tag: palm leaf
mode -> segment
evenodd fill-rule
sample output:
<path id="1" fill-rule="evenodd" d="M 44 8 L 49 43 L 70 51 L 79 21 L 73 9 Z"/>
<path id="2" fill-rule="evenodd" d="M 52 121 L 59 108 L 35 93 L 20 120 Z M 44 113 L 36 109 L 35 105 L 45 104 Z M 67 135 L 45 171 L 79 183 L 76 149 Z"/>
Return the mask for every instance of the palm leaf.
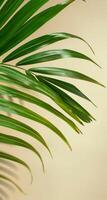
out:
<path id="1" fill-rule="evenodd" d="M 77 117 L 78 117 L 82 120 L 88 123 L 89 122 L 93 119 L 94 119 L 90 114 L 89 112 L 85 110 L 82 106 L 75 101 L 68 95 L 60 89 L 50 83 L 46 81 L 45 80 L 44 78 L 37 76 L 37 78 L 41 81 L 42 81 L 51 88 L 58 94 L 59 94 L 61 98 L 62 98 L 64 102 L 68 104 L 69 108 L 70 109 L 71 109 L 73 113 L 77 115 Z M 84 118 L 79 117 L 81 116 L 81 115 L 82 114 Z"/>
<path id="2" fill-rule="evenodd" d="M 41 155 L 39 153 L 32 145 L 25 141 L 17 137 L 12 136 L 8 135 L 7 135 L 0 133 L 0 143 L 9 144 L 19 146 L 30 150 L 34 152 L 39 158 L 42 164 L 43 170 L 44 172 L 44 165 Z"/>
<path id="3" fill-rule="evenodd" d="M 76 71 L 71 70 L 63 68 L 51 67 L 37 67 L 35 68 L 30 68 L 29 71 L 32 72 L 36 72 L 41 74 L 52 75 L 66 77 L 77 79 L 78 79 L 90 82 L 101 86 L 103 87 L 105 86 L 94 79 L 90 77 L 85 75 L 85 74 L 80 73 Z"/>
<path id="4" fill-rule="evenodd" d="M 0 28 L 6 23 L 4 22 L 8 22 L 7 21 L 14 13 L 17 9 L 24 1 L 25 0 L 14 0 L 14 2 L 11 0 L 7 0 L 6 2 L 0 11 Z"/>
<path id="5" fill-rule="evenodd" d="M 62 40 L 71 38 L 78 39 L 86 43 L 94 54 L 93 50 L 89 44 L 82 38 L 72 34 L 66 33 L 53 33 L 51 34 L 45 35 L 38 38 L 32 40 L 21 46 L 11 53 L 6 57 L 5 58 L 3 61 L 4 62 L 8 62 L 12 60 L 16 59 L 29 53 L 33 53 L 32 52 L 41 48 L 49 45 Z"/>
<path id="6" fill-rule="evenodd" d="M 23 191 L 18 184 L 17 184 L 11 179 L 6 176 L 5 176 L 1 174 L 0 175 L 0 179 L 2 179 L 9 182 L 15 186 L 20 192 L 25 193 Z"/>
<path id="7" fill-rule="evenodd" d="M 90 61 L 100 67 L 97 63 L 87 56 L 83 54 L 73 50 L 65 49 L 57 49 L 53 50 L 50 50 L 38 53 L 30 56 L 23 59 L 17 63 L 17 66 L 24 65 L 28 65 L 45 62 L 52 61 L 59 59 L 70 58 L 77 58 L 86 60 Z"/>
<path id="8" fill-rule="evenodd" d="M 34 96 L 32 96 L 28 94 L 18 90 L 5 86 L 0 86 L 0 93 L 4 95 L 9 95 L 7 96 L 15 97 L 22 100 L 26 101 L 43 108 L 46 109 L 46 110 L 60 118 L 66 122 L 78 133 L 80 133 L 81 132 L 79 128 L 73 123 L 73 121 L 68 118 L 59 111 L 47 103 L 39 99 Z"/>
<path id="9" fill-rule="evenodd" d="M 15 103 L 12 102 L 12 103 L 4 99 L 0 99 L 0 109 L 7 112 L 17 114 L 24 117 L 35 121 L 40 123 L 44 125 L 53 131 L 71 148 L 70 145 L 67 140 L 58 128 L 57 128 L 49 121 L 38 114 L 28 109 L 21 105 L 19 105 Z M 17 126 L 18 125 L 17 127 L 13 125 L 12 128 L 16 128 L 18 130 L 22 132 L 27 133 L 38 140 L 49 150 L 49 149 L 46 144 L 42 137 L 41 136 L 36 130 L 36 132 L 29 127 L 27 129 L 27 126 L 21 123 L 17 122 Z M 10 123 L 10 118 L 9 120 L 10 124 L 12 121 L 14 124 L 16 124 L 16 122 L 14 123 L 14 118 L 13 120 L 12 118 Z M 1 126 L 2 125 L 4 124 L 0 122 Z M 26 130 L 22 129 L 23 126 Z M 29 133 L 28 131 L 29 129 Z"/>
<path id="10" fill-rule="evenodd" d="M 49 8 L 41 12 L 29 20 L 28 21 L 27 20 L 33 13 L 29 14 L 34 8 L 34 12 L 35 12 L 34 6 L 35 0 L 33 0 L 28 3 L 31 4 L 32 8 L 30 8 L 26 3 L 25 7 L 20 10 L 19 11 L 8 23 L 0 32 L 0 37 L 2 40 L 2 37 L 5 38 L 5 42 L 4 39 L 0 45 L 0 55 L 1 55 L 9 50 L 25 39 L 29 36 L 34 32 L 36 31 L 47 22 L 55 16 L 60 12 L 67 6 L 75 0 L 67 1 L 69 2 L 65 3 L 56 5 Z M 36 6 L 38 7 L 39 4 L 36 0 Z M 10 29 L 9 35 L 7 35 L 7 33 Z M 15 23 L 15 21 L 18 21 L 18 24 Z M 24 23 L 26 20 L 27 22 L 24 25 Z M 45 3 L 48 0 L 44 0 Z M 40 2 L 42 1 L 43 4 L 43 0 L 39 1 Z M 14 30 L 13 28 L 14 25 Z M 27 10 L 26 8 L 27 6 Z"/>
<path id="11" fill-rule="evenodd" d="M 45 141 L 41 135 L 35 130 L 29 126 L 15 119 L 8 117 L 4 115 L 0 114 L 0 126 L 2 126 L 10 128 L 14 130 L 16 130 L 23 133 L 28 135 L 39 141 L 41 143 L 49 150 L 49 149 Z M 3 110 L 5 109 L 3 108 L 2 108 Z"/>
<path id="12" fill-rule="evenodd" d="M 0 31 L 0 39 L 1 37 L 0 49 L 4 47 L 4 46 L 14 35 L 19 28 L 21 28 L 21 27 L 41 6 L 49 0 L 40 0 L 38 1 L 32 0 L 30 1 L 23 6 L 12 18 Z M 7 33 L 8 31 L 8 35 Z"/>
<path id="13" fill-rule="evenodd" d="M 23 166 L 30 172 L 31 178 L 31 184 L 33 179 L 33 178 L 31 170 L 27 163 L 25 162 L 21 159 L 17 157 L 7 153 L 0 151 L 0 159 L 12 161 L 17 163 Z"/>
<path id="14" fill-rule="evenodd" d="M 63 89 L 65 89 L 65 90 L 74 94 L 87 100 L 93 104 L 93 103 L 84 93 L 80 91 L 77 87 L 70 83 L 57 79 L 53 78 L 55 79 L 49 77 L 43 76 L 39 76 L 41 75 L 37 76 L 40 80 L 40 78 L 46 79 L 45 80 L 50 82 L 51 83 L 52 83 L 57 86 Z"/>
<path id="15" fill-rule="evenodd" d="M 78 123 L 82 125 L 96 119 L 77 101 L 71 97 L 72 93 L 87 100 L 92 103 L 91 99 L 78 87 L 69 82 L 65 82 L 64 77 L 77 79 L 105 87 L 100 82 L 88 76 L 77 71 L 70 69 L 55 67 L 38 67 L 40 66 L 32 67 L 30 65 L 52 61 L 59 59 L 72 58 L 82 59 L 90 62 L 100 67 L 95 60 L 88 57 L 85 53 L 81 53 L 72 49 L 55 49 L 38 52 L 36 54 L 36 51 L 42 48 L 60 41 L 67 39 L 78 39 L 87 44 L 89 48 L 94 53 L 93 49 L 86 40 L 74 34 L 64 32 L 50 33 L 28 40 L 28 42 L 24 41 L 27 38 L 33 33 L 39 30 L 44 25 L 68 6 L 76 0 L 68 0 L 59 4 L 57 4 L 38 12 L 49 0 L 31 0 L 24 3 L 24 0 L 0 0 L 0 55 L 7 53 L 0 61 L 0 109 L 4 114 L 0 114 L 0 126 L 16 131 L 18 135 L 16 138 L 14 135 L 8 135 L 4 133 L 0 133 L 0 143 L 12 146 L 19 148 L 23 148 L 26 150 L 30 150 L 35 153 L 41 162 L 44 171 L 44 164 L 41 155 L 37 149 L 26 140 L 22 139 L 20 132 L 27 135 L 31 138 L 43 145 L 51 155 L 51 151 L 46 142 L 40 133 L 32 127 L 21 121 L 20 116 L 23 117 L 29 121 L 31 120 L 47 127 L 47 132 L 51 131 L 58 135 L 62 141 L 66 143 L 71 150 L 71 145 L 60 129 L 48 119 L 35 111 L 24 106 L 20 101 L 28 102 L 41 108 L 46 110 L 67 123 L 76 133 L 81 133 L 81 131 L 77 124 Z M 26 168 L 31 173 L 31 182 L 33 177 L 30 166 L 28 164 L 16 155 L 13 155 L 0 150 L 0 160 L 6 160 L 15 164 L 19 164 Z M 5 174 L 1 173 L 0 175 L 0 179 L 10 183 L 16 187 L 19 191 L 23 191 L 19 185 Z M 59 108 L 51 105 L 46 101 L 36 97 L 34 92 L 37 92 L 51 99 Z M 4 198 L 9 198 L 5 187 L 4 190 L 0 190 L 1 196 Z M 20 60 L 13 65 L 9 62 L 18 58 Z M 27 70 L 22 66 L 24 65 L 30 66 L 28 70 Z M 14 118 L 16 114 L 19 115 L 18 120 Z M 14 99 L 19 101 L 15 104 Z M 63 77 L 63 81 L 58 79 Z M 33 53 L 30 56 L 26 54 Z M 30 95 L 33 90 L 34 94 Z M 51 76 L 56 76 L 59 78 L 53 77 Z M 11 50 L 11 53 L 8 51 Z M 60 108 L 60 111 L 57 109 Z M 19 43 L 23 42 L 23 44 Z M 24 56 L 24 58 L 20 57 Z"/>
<path id="16" fill-rule="evenodd" d="M 0 0 L 0 7 L 1 7 L 5 0 Z"/>

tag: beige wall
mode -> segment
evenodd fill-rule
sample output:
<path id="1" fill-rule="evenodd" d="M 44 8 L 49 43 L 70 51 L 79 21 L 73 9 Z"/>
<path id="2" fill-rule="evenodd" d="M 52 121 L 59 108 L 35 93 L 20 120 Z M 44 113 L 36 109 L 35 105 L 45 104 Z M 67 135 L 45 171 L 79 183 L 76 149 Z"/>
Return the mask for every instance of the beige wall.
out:
<path id="1" fill-rule="evenodd" d="M 51 160 L 47 152 L 40 146 L 46 167 L 46 172 L 44 176 L 39 165 L 39 161 L 33 158 L 35 156 L 28 152 L 21 156 L 27 159 L 32 168 L 34 174 L 34 182 L 32 186 L 26 184 L 25 189 L 28 190 L 28 195 L 24 197 L 17 193 L 14 193 L 14 197 L 11 199 L 20 200 L 18 199 L 27 200 L 35 200 L 33 199 L 42 200 L 107 200 L 107 90 L 85 82 L 75 81 L 71 81 L 81 88 L 96 104 L 99 108 L 95 108 L 93 105 L 78 98 L 79 101 L 95 116 L 97 121 L 81 128 L 84 134 L 85 135 L 77 135 L 65 124 L 60 120 L 56 120 L 54 117 L 50 116 L 53 122 L 55 122 L 68 137 L 73 149 L 72 154 L 61 141 L 48 130 L 33 123 L 33 126 L 41 130 L 41 132 L 46 132 L 45 137 L 48 141 L 53 153 L 54 159 Z M 67 8 L 60 14 L 40 30 L 37 35 L 42 34 L 60 31 L 64 31 L 79 35 L 88 41 L 93 46 L 96 55 L 94 57 L 86 45 L 81 42 L 74 40 L 68 40 L 61 43 L 55 44 L 49 47 L 50 49 L 63 47 L 78 50 L 86 53 L 93 58 L 102 66 L 102 70 L 101 70 L 92 64 L 84 61 L 68 59 L 63 61 L 51 62 L 51 66 L 60 66 L 78 70 L 83 73 L 90 75 L 103 83 L 107 86 L 107 14 L 107 0 L 87 0 L 87 4 L 81 1 L 77 1 Z M 21 177 L 22 181 L 26 183 L 29 178 L 23 170 L 19 175 Z M 46 116 L 50 115 L 45 112 Z"/>

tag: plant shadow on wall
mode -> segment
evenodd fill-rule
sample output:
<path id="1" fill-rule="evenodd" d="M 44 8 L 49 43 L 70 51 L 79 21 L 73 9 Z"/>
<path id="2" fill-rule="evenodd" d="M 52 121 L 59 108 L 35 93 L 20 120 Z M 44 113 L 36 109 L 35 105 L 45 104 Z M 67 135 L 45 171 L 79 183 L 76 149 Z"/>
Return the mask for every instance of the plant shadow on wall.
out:
<path id="1" fill-rule="evenodd" d="M 41 67 L 35 65 L 26 70 L 26 66 L 57 60 L 57 59 L 74 58 L 83 59 L 92 63 L 99 67 L 100 67 L 96 62 L 84 54 L 70 49 L 59 49 L 36 52 L 36 50 L 62 40 L 69 39 L 78 39 L 86 43 L 92 52 L 94 53 L 90 45 L 85 40 L 78 36 L 63 32 L 54 33 L 41 36 L 33 39 L 17 48 L 17 45 L 23 41 L 29 36 L 36 31 L 75 0 L 69 0 L 64 3 L 55 5 L 44 10 L 38 14 L 35 13 L 49 0 L 31 0 L 24 4 L 24 0 L 0 0 L 0 56 L 3 55 L 4 59 L 0 63 L 0 108 L 1 112 L 0 117 L 0 126 L 4 127 L 26 134 L 43 145 L 52 157 L 51 151 L 43 137 L 38 131 L 26 124 L 15 118 L 10 115 L 13 114 L 17 115 L 39 123 L 45 126 L 59 136 L 71 151 L 71 146 L 70 144 L 62 132 L 49 120 L 20 103 L 15 103 L 15 99 L 33 104 L 48 111 L 64 121 L 77 133 L 81 133 L 81 131 L 77 125 L 77 123 L 84 126 L 84 123 L 90 123 L 94 118 L 90 113 L 69 95 L 66 93 L 68 92 L 72 93 L 93 103 L 81 90 L 71 83 L 64 81 L 64 77 L 83 80 L 102 86 L 99 82 L 88 76 L 79 72 L 64 68 L 52 67 Z M 35 147 L 30 144 L 27 140 L 21 139 L 20 135 L 16 136 L 12 134 L 9 135 L 0 131 L 0 143 L 7 145 L 20 147 L 31 150 L 40 160 L 44 171 L 44 164 L 41 155 Z M 30 173 L 32 183 L 32 173 L 30 168 L 26 162 L 21 159 L 22 158 L 9 153 L 5 150 L 0 150 L 0 165 L 3 161 L 7 167 L 11 168 L 10 162 L 14 162 L 14 166 L 18 164 L 24 166 Z M 2 181 L 15 186 L 20 192 L 24 193 L 23 189 L 14 181 L 14 174 L 11 174 L 11 179 L 5 169 L 0 170 L 0 198 L 7 198 L 7 185 L 3 185 Z M 54 107 L 48 104 L 49 103 L 38 98 L 34 95 L 31 95 L 31 91 L 41 93 L 51 99 L 63 111 L 60 111 Z M 15 65 L 11 65 L 10 62 L 18 58 L 19 60 Z M 32 52 L 32 55 L 26 55 Z M 25 56 L 24 59 L 20 57 Z M 11 53 L 7 52 L 11 50 Z"/>

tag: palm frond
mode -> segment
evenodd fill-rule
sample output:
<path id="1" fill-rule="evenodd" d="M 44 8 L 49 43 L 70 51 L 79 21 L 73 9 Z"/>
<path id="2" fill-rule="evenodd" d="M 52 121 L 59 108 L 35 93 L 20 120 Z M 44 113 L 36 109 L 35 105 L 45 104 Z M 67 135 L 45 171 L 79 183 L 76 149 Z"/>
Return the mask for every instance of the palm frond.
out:
<path id="1" fill-rule="evenodd" d="M 47 127 L 47 132 L 51 131 L 54 133 L 71 149 L 71 144 L 59 128 L 53 123 L 51 121 L 34 110 L 29 108 L 23 104 L 20 104 L 20 101 L 28 102 L 45 110 L 59 119 L 59 118 L 65 122 L 77 133 L 81 133 L 79 126 L 96 119 L 82 106 L 74 98 L 70 97 L 72 93 L 94 104 L 89 97 L 82 92 L 81 89 L 67 81 L 58 79 L 61 77 L 67 77 L 96 84 L 105 87 L 101 83 L 89 76 L 73 70 L 64 68 L 54 67 L 41 67 L 37 66 L 31 67 L 29 65 L 54 61 L 59 59 L 72 58 L 82 59 L 86 62 L 87 61 L 92 63 L 99 67 L 100 67 L 95 61 L 83 53 L 78 52 L 71 49 L 53 49 L 36 53 L 36 50 L 46 47 L 60 41 L 67 39 L 78 39 L 85 43 L 94 54 L 94 51 L 88 42 L 79 36 L 69 33 L 64 32 L 50 33 L 32 39 L 22 45 L 21 43 L 33 33 L 35 32 L 68 6 L 76 0 L 69 0 L 52 6 L 38 13 L 35 13 L 50 0 L 31 0 L 27 2 L 23 0 L 6 0 L 8 1 L 0 0 L 0 56 L 4 56 L 0 60 L 0 111 L 1 109 L 0 117 L 0 127 L 4 127 L 17 132 L 17 137 L 10 133 L 9 136 L 1 130 L 0 137 L 0 142 L 4 145 L 8 145 L 19 148 L 32 151 L 37 156 L 41 162 L 43 170 L 44 172 L 45 168 L 41 153 L 28 141 L 21 138 L 20 132 L 35 140 L 44 146 L 52 157 L 51 151 L 41 133 L 40 133 L 32 127 L 24 122 L 22 122 L 20 117 L 23 117 L 29 121 L 31 120 L 41 125 Z M 0 150 L 0 160 L 10 162 L 24 167 L 28 170 L 31 176 L 31 183 L 33 179 L 31 169 L 27 163 L 22 158 L 7 152 L 6 150 Z M 19 191 L 23 192 L 23 190 L 12 177 L 10 179 L 6 173 L 0 172 L 0 180 L 8 182 L 16 187 Z M 35 96 L 35 91 L 51 99 L 57 107 L 50 105 L 47 101 Z M 1 195 L 0 198 L 7 198 L 8 195 L 6 187 L 4 188 L 1 187 L 3 184 L 1 182 L 0 191 Z M 10 62 L 18 58 L 19 60 L 12 66 Z M 33 90 L 34 94 L 30 95 Z M 17 104 L 14 100 L 18 100 Z M 14 118 L 18 115 L 18 119 Z M 34 52 L 34 54 L 30 55 L 29 54 Z M 26 64 L 29 68 L 26 69 Z M 70 92 L 69 96 L 67 92 Z"/>
<path id="2" fill-rule="evenodd" d="M 44 35 L 38 38 L 32 40 L 21 46 L 14 51 L 4 58 L 3 62 L 8 62 L 18 58 L 22 56 L 24 56 L 29 53 L 31 53 L 41 48 L 62 40 L 69 39 L 71 38 L 78 39 L 86 43 L 89 47 L 93 53 L 94 53 L 94 52 L 91 46 L 82 38 L 78 36 L 72 34 L 66 33 L 51 33 L 53 34 Z"/>

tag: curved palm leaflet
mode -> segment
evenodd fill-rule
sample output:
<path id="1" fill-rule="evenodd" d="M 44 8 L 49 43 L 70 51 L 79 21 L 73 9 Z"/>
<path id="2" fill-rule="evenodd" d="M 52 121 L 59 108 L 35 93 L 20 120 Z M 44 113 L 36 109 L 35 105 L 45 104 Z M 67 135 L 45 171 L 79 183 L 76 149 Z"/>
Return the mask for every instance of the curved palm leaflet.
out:
<path id="1" fill-rule="evenodd" d="M 74 71 L 70 69 L 55 67 L 49 66 L 40 67 L 36 64 L 57 60 L 57 59 L 74 58 L 82 59 L 85 61 L 91 62 L 99 67 L 99 65 L 85 54 L 69 49 L 54 49 L 45 51 L 41 51 L 42 47 L 47 47 L 52 44 L 67 39 L 77 39 L 86 43 L 93 53 L 94 53 L 90 45 L 82 38 L 71 33 L 61 32 L 53 33 L 40 36 L 26 42 L 22 45 L 21 41 L 23 41 L 35 32 L 69 5 L 76 0 L 69 0 L 45 9 L 37 14 L 35 13 L 50 0 L 29 0 L 28 2 L 24 2 L 24 0 L 0 0 L 0 54 L 1 58 L 0 63 L 0 108 L 1 112 L 0 117 L 0 127 L 5 127 L 11 130 L 18 131 L 18 136 L 8 135 L 4 132 L 0 131 L 0 143 L 6 145 L 15 146 L 31 150 L 40 160 L 44 171 L 44 163 L 41 155 L 39 151 L 27 141 L 21 139 L 20 132 L 27 135 L 42 144 L 48 151 L 52 155 L 47 143 L 41 134 L 36 130 L 20 120 L 13 118 L 11 114 L 18 115 L 27 119 L 35 121 L 51 130 L 71 149 L 71 145 L 63 133 L 48 119 L 20 103 L 22 101 L 30 103 L 44 109 L 64 121 L 77 133 L 81 133 L 81 131 L 77 124 L 78 123 L 82 125 L 90 122 L 95 119 L 88 111 L 69 95 L 65 92 L 67 91 L 93 103 L 81 90 L 71 83 L 64 81 L 64 77 L 67 77 L 86 81 L 102 86 L 102 84 L 90 77 L 77 71 Z M 27 163 L 17 156 L 6 152 L 6 150 L 0 150 L 0 158 L 1 162 L 6 161 L 7 165 L 12 162 L 26 168 L 30 173 L 32 183 L 32 173 L 30 168 Z M 7 192 L 3 187 L 2 181 L 15 186 L 19 191 L 23 192 L 23 189 L 12 179 L 12 175 L 9 179 L 6 170 L 0 170 L 0 194 L 2 199 L 7 198 Z M 62 111 L 59 110 L 45 101 L 39 98 L 35 95 L 31 95 L 31 91 L 40 93 L 50 98 Z M 15 65 L 11 65 L 10 61 L 15 61 Z M 18 99 L 19 103 L 15 103 L 13 99 Z M 33 65 L 26 70 L 26 66 Z M 39 53 L 35 52 L 40 49 Z M 63 77 L 63 80 L 59 79 Z"/>

